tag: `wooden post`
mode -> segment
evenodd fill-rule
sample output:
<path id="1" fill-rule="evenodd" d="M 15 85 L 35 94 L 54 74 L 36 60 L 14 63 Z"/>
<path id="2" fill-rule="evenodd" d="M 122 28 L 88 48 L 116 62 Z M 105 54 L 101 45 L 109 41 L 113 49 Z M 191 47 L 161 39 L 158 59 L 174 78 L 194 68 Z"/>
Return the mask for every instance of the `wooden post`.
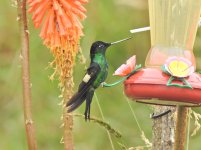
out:
<path id="1" fill-rule="evenodd" d="M 152 126 L 153 132 L 152 131 L 153 136 L 152 143 L 153 143 L 152 150 L 173 150 L 174 145 L 175 125 L 175 119 L 174 117 L 175 107 L 165 106 L 154 106 L 154 113 L 155 115 L 160 114 L 163 112 L 168 111 L 166 110 L 171 110 L 171 112 L 163 116 L 153 119 L 153 128 Z"/>

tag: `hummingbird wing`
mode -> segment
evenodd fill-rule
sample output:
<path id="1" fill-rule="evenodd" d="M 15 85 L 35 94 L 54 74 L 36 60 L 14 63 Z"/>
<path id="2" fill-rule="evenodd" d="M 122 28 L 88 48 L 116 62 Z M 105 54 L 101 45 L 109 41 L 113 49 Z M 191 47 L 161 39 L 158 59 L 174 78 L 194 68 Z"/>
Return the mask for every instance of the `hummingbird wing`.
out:
<path id="1" fill-rule="evenodd" d="M 87 72 L 84 77 L 82 82 L 80 84 L 78 90 L 78 92 L 74 94 L 70 100 L 68 101 L 66 106 L 69 107 L 68 112 L 72 112 L 73 111 L 77 108 L 83 103 L 87 96 L 87 94 L 89 90 L 96 78 L 101 69 L 98 63 L 93 62 L 89 65 L 91 66 L 87 69 Z"/>

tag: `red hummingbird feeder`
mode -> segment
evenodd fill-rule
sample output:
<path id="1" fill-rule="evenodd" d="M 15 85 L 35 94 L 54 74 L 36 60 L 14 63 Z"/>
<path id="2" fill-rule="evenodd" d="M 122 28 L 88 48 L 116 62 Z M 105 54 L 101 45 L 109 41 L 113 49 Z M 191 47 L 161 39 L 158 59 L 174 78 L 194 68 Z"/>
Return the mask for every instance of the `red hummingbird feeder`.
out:
<path id="1" fill-rule="evenodd" d="M 199 21 L 201 10 L 201 0 L 195 0 L 191 1 L 187 0 L 182 1 L 178 0 L 149 0 L 149 14 L 150 18 L 151 40 L 151 48 L 148 53 L 145 63 L 145 67 L 138 71 L 127 79 L 124 83 L 124 90 L 126 95 L 134 100 L 134 101 L 151 104 L 168 105 L 197 106 L 201 105 L 201 75 L 195 72 L 196 65 L 194 56 L 193 51 L 193 47 L 195 39 Z"/>

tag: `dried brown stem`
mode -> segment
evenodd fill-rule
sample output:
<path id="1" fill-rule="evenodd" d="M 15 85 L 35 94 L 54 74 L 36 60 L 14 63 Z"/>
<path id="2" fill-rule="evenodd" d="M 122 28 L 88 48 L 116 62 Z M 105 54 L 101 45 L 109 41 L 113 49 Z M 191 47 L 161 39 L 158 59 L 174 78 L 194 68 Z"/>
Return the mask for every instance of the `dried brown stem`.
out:
<path id="1" fill-rule="evenodd" d="M 179 106 L 177 108 L 177 119 L 176 126 L 175 137 L 175 141 L 174 150 L 184 150 L 185 148 L 186 137 L 187 123 L 187 117 L 188 109 L 187 107 Z"/>
<path id="2" fill-rule="evenodd" d="M 67 113 L 67 111 L 66 104 L 68 100 L 69 100 L 71 96 L 72 98 L 73 82 L 73 77 L 71 76 L 68 78 L 66 78 L 65 84 L 62 91 L 63 99 L 63 116 L 64 132 L 64 138 L 63 136 L 64 148 L 66 150 L 72 150 L 74 149 L 73 138 L 73 132 L 72 134 L 73 126 L 73 116 Z M 72 73 L 72 70 L 71 71 Z"/>
<path id="3" fill-rule="evenodd" d="M 18 20 L 20 25 L 21 41 L 21 45 L 22 51 L 21 49 L 22 56 L 21 54 L 22 62 L 22 75 L 23 93 L 23 100 L 24 116 L 24 120 L 26 131 L 26 133 L 28 145 L 29 150 L 36 150 L 37 148 L 37 144 L 35 136 L 35 130 L 33 124 L 31 109 L 31 91 L 30 76 L 29 57 L 29 35 L 27 23 L 26 6 L 26 0 L 21 0 L 23 1 L 17 0 L 18 6 Z"/>

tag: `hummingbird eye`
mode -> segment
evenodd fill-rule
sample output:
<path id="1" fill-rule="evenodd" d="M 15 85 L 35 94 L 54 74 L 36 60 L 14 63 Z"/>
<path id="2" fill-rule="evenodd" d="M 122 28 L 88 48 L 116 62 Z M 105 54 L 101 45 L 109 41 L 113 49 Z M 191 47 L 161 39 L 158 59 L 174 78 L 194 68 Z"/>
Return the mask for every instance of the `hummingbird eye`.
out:
<path id="1" fill-rule="evenodd" d="M 103 47 L 102 43 L 101 45 L 97 46 L 100 48 Z"/>

